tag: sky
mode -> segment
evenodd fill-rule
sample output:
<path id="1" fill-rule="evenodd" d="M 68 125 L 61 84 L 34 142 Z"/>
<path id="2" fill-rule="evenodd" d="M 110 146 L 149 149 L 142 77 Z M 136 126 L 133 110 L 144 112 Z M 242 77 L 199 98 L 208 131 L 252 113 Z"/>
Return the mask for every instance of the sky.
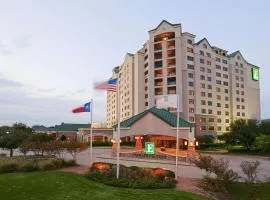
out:
<path id="1" fill-rule="evenodd" d="M 0 125 L 10 125 L 16 122 L 21 122 L 31 126 L 37 124 L 51 126 L 62 122 L 71 123 L 90 123 L 90 113 L 74 114 L 70 113 L 72 109 L 94 99 L 93 112 L 93 121 L 98 122 L 106 121 L 106 92 L 94 91 L 93 86 L 94 82 L 107 79 L 111 76 L 112 68 L 122 63 L 126 52 L 134 53 L 141 48 L 143 44 L 148 38 L 148 31 L 154 28 L 164 19 L 172 23 L 181 23 L 184 32 L 189 32 L 196 35 L 196 41 L 206 37 L 211 44 L 231 52 L 239 50 L 247 61 L 260 67 L 261 104 L 262 118 L 270 118 L 270 87 L 270 79 L 266 78 L 270 75 L 270 37 L 270 1 L 256 0 L 229 0 L 223 1 L 209 0 L 187 1 L 177 0 L 173 1 L 145 0 L 128 1 L 124 0 L 94 0 L 0 0 Z"/>

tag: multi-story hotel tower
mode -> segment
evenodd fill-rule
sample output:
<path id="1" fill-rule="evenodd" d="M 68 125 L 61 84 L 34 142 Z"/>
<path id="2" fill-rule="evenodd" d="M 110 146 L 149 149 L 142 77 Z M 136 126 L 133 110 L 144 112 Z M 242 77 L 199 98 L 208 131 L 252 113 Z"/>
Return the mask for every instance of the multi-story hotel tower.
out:
<path id="1" fill-rule="evenodd" d="M 259 69 L 258 67 L 246 61 L 242 54 L 238 51 L 229 53 L 225 50 L 210 44 L 206 38 L 195 43 L 195 35 L 187 32 L 182 32 L 181 24 L 172 24 L 164 20 L 154 29 L 149 31 L 149 38 L 140 50 L 134 54 L 126 54 L 123 63 L 113 69 L 113 77 L 119 77 L 118 89 L 120 90 L 120 111 L 121 121 L 152 107 L 155 106 L 155 95 L 178 94 L 180 98 L 180 114 L 183 119 L 195 124 L 195 132 L 196 136 L 221 134 L 229 130 L 229 126 L 232 121 L 239 118 L 250 119 L 260 119 L 260 92 Z M 112 92 L 108 92 L 107 97 L 107 126 L 112 126 L 117 122 L 116 113 L 117 107 L 116 94 Z"/>

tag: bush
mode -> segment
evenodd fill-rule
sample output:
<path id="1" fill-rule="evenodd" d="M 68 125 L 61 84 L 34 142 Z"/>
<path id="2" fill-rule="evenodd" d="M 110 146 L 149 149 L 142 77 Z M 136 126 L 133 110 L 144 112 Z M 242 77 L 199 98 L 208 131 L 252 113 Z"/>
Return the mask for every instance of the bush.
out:
<path id="1" fill-rule="evenodd" d="M 25 172 L 31 172 L 39 170 L 38 169 L 38 167 L 35 163 L 31 162 L 27 162 L 29 163 L 26 163 L 21 166 L 20 167 L 20 171 Z"/>
<path id="2" fill-rule="evenodd" d="M 5 163 L 0 165 L 0 173 L 10 173 L 14 172 L 19 171 L 19 167 L 17 163 L 12 162 L 10 163 Z"/>
<path id="3" fill-rule="evenodd" d="M 76 166 L 77 165 L 75 160 L 66 160 L 68 161 L 64 160 L 63 159 L 64 163 L 63 161 L 63 166 L 67 167 L 72 166 Z"/>
<path id="4" fill-rule="evenodd" d="M 168 170 L 163 169 L 159 168 L 151 169 L 153 168 L 142 168 L 134 166 L 128 167 L 122 165 L 120 166 L 119 179 L 116 179 L 116 165 L 108 163 L 97 162 L 99 163 L 93 163 L 88 176 L 91 180 L 100 182 L 109 185 L 117 187 L 140 188 L 146 188 L 150 189 L 157 188 L 174 188 L 177 182 L 174 178 L 175 177 L 174 173 Z"/>

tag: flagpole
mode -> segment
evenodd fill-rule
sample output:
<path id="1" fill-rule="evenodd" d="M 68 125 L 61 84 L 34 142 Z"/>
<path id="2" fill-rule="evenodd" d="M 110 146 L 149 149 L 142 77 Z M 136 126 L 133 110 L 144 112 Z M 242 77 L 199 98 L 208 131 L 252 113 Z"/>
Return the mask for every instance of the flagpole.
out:
<path id="1" fill-rule="evenodd" d="M 91 109 L 90 111 L 91 115 L 91 119 L 90 124 L 91 122 L 90 133 L 90 163 L 91 167 L 93 163 L 93 144 L 92 146 L 93 140 L 93 136 L 92 127 L 93 119 L 92 121 L 93 113 L 93 99 L 91 99 Z"/>
<path id="2" fill-rule="evenodd" d="M 117 152 L 117 171 L 116 176 L 117 180 L 119 177 L 119 173 L 120 163 L 119 159 L 120 149 L 120 94 L 119 83 L 119 79 L 117 82 L 117 86 L 116 91 L 117 89 L 116 93 L 117 91 L 117 100 L 118 106 L 117 104 L 118 114 L 118 127 L 116 136 Z"/>
<path id="3" fill-rule="evenodd" d="M 176 161 L 175 176 L 176 181 L 178 178 L 178 160 L 179 144 L 179 114 L 180 116 L 179 109 L 179 95 L 177 95 L 177 123 L 176 127 L 177 125 L 176 129 L 177 127 L 176 140 Z"/>

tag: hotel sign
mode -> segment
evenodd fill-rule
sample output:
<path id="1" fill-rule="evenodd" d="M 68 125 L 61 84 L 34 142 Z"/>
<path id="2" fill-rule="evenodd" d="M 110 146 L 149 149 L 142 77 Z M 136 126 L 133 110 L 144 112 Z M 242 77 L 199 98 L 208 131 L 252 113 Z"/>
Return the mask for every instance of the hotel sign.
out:
<path id="1" fill-rule="evenodd" d="M 252 80 L 257 81 L 259 81 L 259 68 L 254 66 L 252 68 Z"/>
<path id="2" fill-rule="evenodd" d="M 155 144 L 152 142 L 145 142 L 145 152 L 146 154 L 151 155 L 155 154 Z"/>

